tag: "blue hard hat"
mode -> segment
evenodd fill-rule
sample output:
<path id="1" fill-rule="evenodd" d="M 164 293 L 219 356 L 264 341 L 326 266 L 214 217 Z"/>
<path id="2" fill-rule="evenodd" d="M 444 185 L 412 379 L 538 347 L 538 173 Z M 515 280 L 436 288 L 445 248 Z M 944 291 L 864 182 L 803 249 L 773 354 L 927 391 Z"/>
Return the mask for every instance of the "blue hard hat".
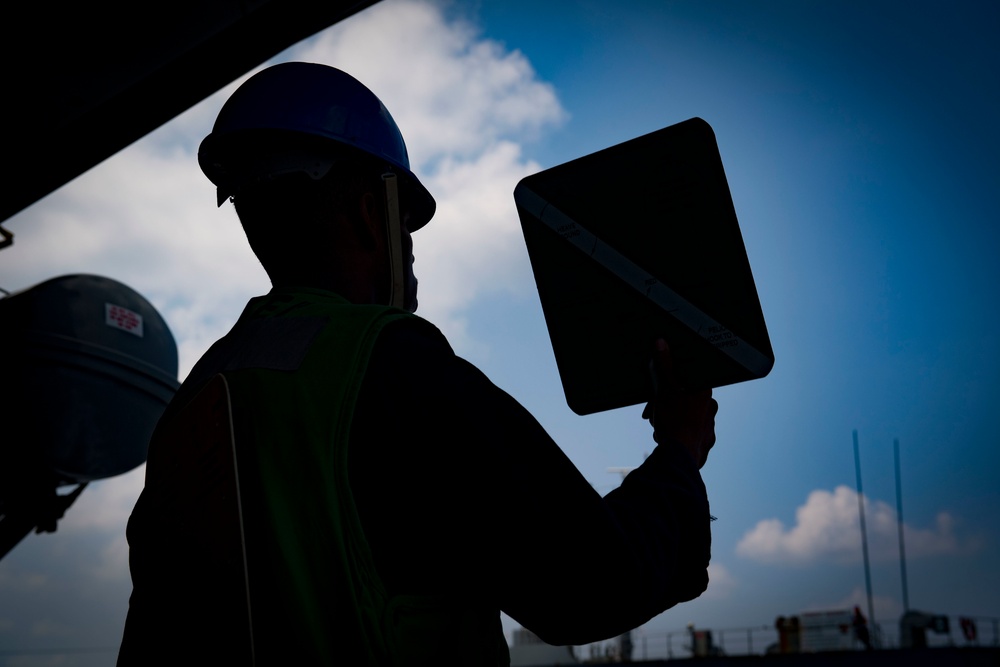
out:
<path id="1" fill-rule="evenodd" d="M 280 167 L 269 166 L 273 173 L 306 172 L 317 176 L 315 165 L 322 162 L 322 156 L 331 157 L 359 152 L 392 169 L 400 176 L 402 205 L 410 214 L 408 229 L 413 232 L 426 224 L 435 213 L 435 200 L 411 171 L 407 151 L 402 135 L 388 111 L 372 91 L 347 73 L 326 65 L 302 62 L 286 62 L 269 67 L 252 76 L 237 89 L 221 109 L 212 131 L 203 141 L 199 149 L 199 163 L 203 171 L 218 188 L 220 203 L 229 197 L 247 177 L 247 162 L 261 159 L 260 152 L 282 153 L 282 144 L 290 150 L 279 159 Z"/>

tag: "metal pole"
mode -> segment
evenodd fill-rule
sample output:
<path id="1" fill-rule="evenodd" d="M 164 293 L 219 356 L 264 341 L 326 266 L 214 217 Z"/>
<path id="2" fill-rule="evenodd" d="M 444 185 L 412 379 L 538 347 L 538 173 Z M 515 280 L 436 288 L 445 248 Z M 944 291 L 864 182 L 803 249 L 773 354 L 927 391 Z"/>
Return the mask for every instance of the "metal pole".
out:
<path id="1" fill-rule="evenodd" d="M 858 435 L 857 430 L 853 430 L 853 439 L 855 463 L 860 523 L 865 574 L 866 590 L 868 603 L 869 621 L 873 628 L 875 623 L 873 608 L 873 600 L 869 560 L 866 530 L 863 493 L 862 488 L 859 450 Z"/>
<path id="2" fill-rule="evenodd" d="M 896 482 L 897 519 L 898 527 L 898 535 L 903 599 L 904 613 L 909 611 L 908 588 L 904 541 L 903 516 L 903 512 L 901 496 L 901 482 L 899 448 L 899 441 L 897 437 L 894 441 L 895 474 Z"/>

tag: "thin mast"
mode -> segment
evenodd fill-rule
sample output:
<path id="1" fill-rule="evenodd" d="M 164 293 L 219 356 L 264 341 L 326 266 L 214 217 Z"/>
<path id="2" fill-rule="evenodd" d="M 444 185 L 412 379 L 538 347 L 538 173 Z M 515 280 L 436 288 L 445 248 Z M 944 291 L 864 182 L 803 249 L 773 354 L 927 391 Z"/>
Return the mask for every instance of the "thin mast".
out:
<path id="1" fill-rule="evenodd" d="M 898 537 L 899 547 L 904 613 L 909 611 L 908 589 L 904 542 L 903 515 L 902 503 L 900 466 L 899 451 L 899 441 L 897 437 L 894 441 L 894 452 L 897 508 Z"/>
<path id="2" fill-rule="evenodd" d="M 865 574 L 866 590 L 867 594 L 869 617 L 869 621 L 874 629 L 875 624 L 870 570 L 863 496 L 862 488 L 858 436 L 857 430 L 853 430 L 853 439 L 859 511 Z"/>

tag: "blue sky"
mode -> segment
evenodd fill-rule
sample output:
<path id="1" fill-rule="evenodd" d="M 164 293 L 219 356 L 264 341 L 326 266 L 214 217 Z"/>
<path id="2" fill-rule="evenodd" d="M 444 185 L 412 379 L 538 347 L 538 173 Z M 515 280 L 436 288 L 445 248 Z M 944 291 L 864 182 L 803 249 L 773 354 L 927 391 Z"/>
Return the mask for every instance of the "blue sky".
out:
<path id="1" fill-rule="evenodd" d="M 777 615 L 866 604 L 851 432 L 859 436 L 876 617 L 892 633 L 903 609 L 897 547 L 893 440 L 899 438 L 910 605 L 915 609 L 956 616 L 1000 617 L 998 450 L 995 404 L 1000 395 L 998 223 L 993 197 L 1000 183 L 998 10 L 986 3 L 635 2 L 530 2 L 490 0 L 449 4 L 385 0 L 275 58 L 316 60 L 343 68 L 367 83 L 387 104 L 406 136 L 416 170 L 438 200 L 439 215 L 414 238 L 422 314 L 443 329 L 457 349 L 533 412 L 597 489 L 607 492 L 621 481 L 613 467 L 637 465 L 654 444 L 638 406 L 579 418 L 565 404 L 511 197 L 516 181 L 529 174 L 697 115 L 714 128 L 777 359 L 767 379 L 719 389 L 718 443 L 704 472 L 715 514 L 712 582 L 705 596 L 651 620 L 643 632 L 770 625 Z M 183 375 L 202 351 L 234 321 L 247 298 L 268 288 L 229 207 L 214 208 L 214 191 L 197 168 L 195 150 L 235 83 L 5 223 L 17 237 L 0 262 L 0 287 L 15 291 L 65 273 L 90 272 L 118 279 L 151 299 L 178 339 Z M 113 648 L 61 656 L 69 664 L 111 664 L 130 592 L 123 527 L 142 482 L 142 468 L 87 489 L 53 535 L 30 536 L 0 563 L 0 664 L 47 664 L 52 655 L 10 657 L 16 652 L 65 647 Z M 615 573 L 597 573 L 581 586 L 614 585 Z M 505 528 L 517 540 L 515 516 Z"/>

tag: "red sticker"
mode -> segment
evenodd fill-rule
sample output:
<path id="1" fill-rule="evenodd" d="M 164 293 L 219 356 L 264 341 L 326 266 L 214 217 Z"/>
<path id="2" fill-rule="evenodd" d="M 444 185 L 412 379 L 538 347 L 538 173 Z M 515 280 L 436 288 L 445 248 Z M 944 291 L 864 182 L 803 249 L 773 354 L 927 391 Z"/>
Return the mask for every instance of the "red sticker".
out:
<path id="1" fill-rule="evenodd" d="M 143 336 L 143 320 L 142 315 L 124 307 L 106 303 L 105 305 L 106 319 L 106 325 L 118 328 L 141 337 Z"/>

